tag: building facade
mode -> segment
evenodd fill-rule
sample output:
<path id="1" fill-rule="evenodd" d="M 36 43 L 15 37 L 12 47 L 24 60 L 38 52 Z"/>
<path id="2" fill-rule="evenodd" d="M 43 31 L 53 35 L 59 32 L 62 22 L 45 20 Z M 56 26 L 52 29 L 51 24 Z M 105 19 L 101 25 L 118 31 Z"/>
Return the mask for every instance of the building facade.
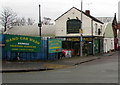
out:
<path id="1" fill-rule="evenodd" d="M 56 36 L 79 36 L 79 32 L 77 33 L 67 33 L 67 28 L 66 30 L 67 26 L 67 21 L 70 19 L 77 19 L 81 21 L 81 11 L 78 9 L 74 7 L 72 8 L 62 15 L 55 20 L 56 34 Z M 103 36 L 103 33 L 98 34 L 100 33 L 98 33 L 99 28 L 101 31 L 102 33 L 103 24 L 102 22 L 97 19 L 93 17 L 89 14 L 87 14 L 84 12 L 83 11 L 82 17 L 82 19 L 83 17 L 82 22 L 83 36 L 92 36 L 90 35 L 97 36 Z"/>
<path id="2" fill-rule="evenodd" d="M 106 53 L 111 51 L 114 50 L 114 35 L 112 27 L 112 23 L 108 23 L 107 25 L 106 23 L 104 34 L 104 52 Z"/>
<path id="3" fill-rule="evenodd" d="M 119 41 L 118 36 L 118 31 L 120 31 L 119 24 L 117 21 L 116 14 L 116 12 L 113 20 L 112 25 L 114 36 L 114 49 L 117 50 L 118 50 L 118 39 Z"/>
<path id="4" fill-rule="evenodd" d="M 82 40 L 83 46 L 82 44 L 83 48 L 83 53 L 92 54 L 100 53 L 103 52 L 103 25 L 104 23 L 94 17 L 90 15 L 90 11 L 88 10 L 85 12 L 82 11 L 82 14 L 81 14 L 81 10 L 78 9 L 74 7 L 72 7 L 72 8 L 63 14 L 55 20 L 55 25 L 56 31 L 55 29 L 55 34 L 57 38 L 64 38 L 65 42 L 63 42 L 63 48 L 65 49 L 69 49 L 76 50 L 75 53 L 75 54 L 79 54 L 80 46 L 80 34 L 79 30 L 80 30 L 82 24 L 82 36 L 83 36 Z M 81 19 L 81 15 L 82 15 L 82 21 Z"/>

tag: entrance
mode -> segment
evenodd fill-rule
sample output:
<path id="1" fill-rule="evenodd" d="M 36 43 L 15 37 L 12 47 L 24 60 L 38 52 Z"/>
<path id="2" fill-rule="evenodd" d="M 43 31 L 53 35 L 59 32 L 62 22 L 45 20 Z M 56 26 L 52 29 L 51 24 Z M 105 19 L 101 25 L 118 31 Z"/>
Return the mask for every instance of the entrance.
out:
<path id="1" fill-rule="evenodd" d="M 78 41 L 64 41 L 63 40 L 62 45 L 63 50 L 67 50 L 71 51 L 73 57 L 74 56 L 79 56 L 80 54 L 80 42 Z"/>
<path id="2" fill-rule="evenodd" d="M 93 50 L 92 45 L 92 41 L 86 41 L 85 43 L 84 41 L 83 50 L 83 55 L 86 55 L 84 56 L 88 55 L 92 55 L 93 53 L 93 52 L 92 48 Z"/>

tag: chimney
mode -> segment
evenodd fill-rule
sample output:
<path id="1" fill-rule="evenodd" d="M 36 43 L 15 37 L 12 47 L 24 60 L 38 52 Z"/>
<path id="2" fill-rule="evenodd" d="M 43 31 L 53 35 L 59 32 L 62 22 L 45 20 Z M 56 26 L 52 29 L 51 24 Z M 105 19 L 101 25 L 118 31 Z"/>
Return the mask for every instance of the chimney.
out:
<path id="1" fill-rule="evenodd" d="M 87 10 L 84 12 L 88 15 L 90 15 L 90 10 Z"/>

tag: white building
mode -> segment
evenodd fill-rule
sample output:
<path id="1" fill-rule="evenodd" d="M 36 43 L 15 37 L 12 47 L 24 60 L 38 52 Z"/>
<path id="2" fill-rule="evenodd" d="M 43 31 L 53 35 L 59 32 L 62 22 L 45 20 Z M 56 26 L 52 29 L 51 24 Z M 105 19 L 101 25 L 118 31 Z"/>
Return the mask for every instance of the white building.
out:
<path id="1" fill-rule="evenodd" d="M 96 18 L 90 15 L 90 11 L 88 10 L 85 11 L 87 12 L 83 12 L 82 10 L 82 21 L 81 18 L 81 10 L 77 9 L 76 7 L 72 7 L 72 8 L 63 14 L 55 20 L 55 25 L 56 31 L 55 29 L 55 34 L 57 38 L 63 38 L 67 40 L 63 41 L 66 43 L 62 45 L 66 47 L 63 49 L 72 49 L 77 51 L 75 52 L 79 52 L 80 45 L 80 33 L 79 31 L 81 27 L 81 23 L 82 25 L 82 29 L 83 33 L 81 32 L 83 36 L 83 38 L 81 40 L 83 40 L 83 53 L 93 54 L 98 53 L 102 53 L 103 51 L 103 29 L 104 23 L 99 20 Z"/>
<path id="2" fill-rule="evenodd" d="M 67 21 L 70 19 L 77 19 L 81 21 L 81 11 L 78 9 L 74 7 L 72 7 L 72 8 L 62 15 L 55 20 L 56 35 L 57 36 L 80 36 L 80 35 L 79 31 L 78 33 L 69 33 L 68 35 L 67 30 Z M 99 20 L 89 14 L 91 12 L 88 12 L 88 14 L 84 12 L 82 12 L 82 22 L 83 36 L 93 36 L 91 35 L 96 36 L 103 36 L 102 29 L 103 31 L 103 23 Z M 99 29 L 101 33 L 100 34 L 98 33 Z"/>
<path id="3" fill-rule="evenodd" d="M 112 23 L 107 23 L 109 24 L 106 24 L 104 32 L 104 52 L 106 53 L 112 50 L 114 50 L 114 35 L 112 27 Z"/>

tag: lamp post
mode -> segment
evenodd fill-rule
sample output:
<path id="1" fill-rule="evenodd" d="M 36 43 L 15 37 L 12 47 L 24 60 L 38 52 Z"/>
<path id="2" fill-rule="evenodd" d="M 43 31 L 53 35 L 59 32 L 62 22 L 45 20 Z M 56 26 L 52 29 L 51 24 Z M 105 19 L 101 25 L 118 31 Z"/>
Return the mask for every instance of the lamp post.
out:
<path id="1" fill-rule="evenodd" d="M 39 4 L 39 21 L 38 25 L 39 29 L 39 34 L 41 40 L 41 29 L 42 25 L 41 20 L 41 12 L 40 8 L 41 6 Z"/>
<path id="2" fill-rule="evenodd" d="M 83 6 L 82 2 L 83 4 L 82 0 L 81 1 L 81 20 L 82 24 L 81 22 L 80 34 L 80 56 L 81 58 L 83 54 L 82 47 L 82 40 L 83 42 L 82 37 L 82 32 L 83 34 L 82 26 L 83 22 L 82 21 L 82 6 L 83 8 L 82 4 Z"/>

